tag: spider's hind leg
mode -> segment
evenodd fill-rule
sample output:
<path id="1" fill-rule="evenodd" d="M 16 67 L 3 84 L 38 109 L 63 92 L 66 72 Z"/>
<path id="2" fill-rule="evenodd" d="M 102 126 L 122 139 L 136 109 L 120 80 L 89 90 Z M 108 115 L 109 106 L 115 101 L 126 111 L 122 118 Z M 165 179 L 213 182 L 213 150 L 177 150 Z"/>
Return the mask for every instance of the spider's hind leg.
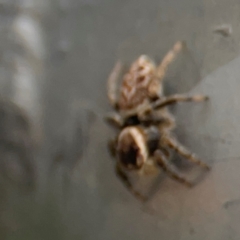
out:
<path id="1" fill-rule="evenodd" d="M 108 96 L 109 101 L 114 108 L 116 109 L 118 104 L 118 82 L 120 74 L 122 70 L 122 66 L 121 62 L 117 62 L 113 69 L 108 78 L 107 90 Z"/>
<path id="2" fill-rule="evenodd" d="M 177 41 L 179 42 L 176 42 L 172 49 L 166 54 L 159 66 L 157 70 L 157 76 L 160 81 L 163 79 L 166 74 L 166 72 L 169 66 L 176 58 L 179 52 L 184 48 L 185 44 L 185 43 L 181 41 Z"/>

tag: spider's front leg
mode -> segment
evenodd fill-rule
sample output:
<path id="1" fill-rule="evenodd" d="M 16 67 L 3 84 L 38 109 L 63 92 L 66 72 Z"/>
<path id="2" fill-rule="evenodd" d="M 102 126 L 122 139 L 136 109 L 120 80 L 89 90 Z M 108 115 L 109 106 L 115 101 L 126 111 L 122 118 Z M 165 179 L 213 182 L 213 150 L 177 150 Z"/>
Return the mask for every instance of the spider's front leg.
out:
<path id="1" fill-rule="evenodd" d="M 166 143 L 168 147 L 174 150 L 180 155 L 182 156 L 189 161 L 190 161 L 206 169 L 206 170 L 210 170 L 210 166 L 197 157 L 194 153 L 192 153 L 183 146 L 175 139 L 173 137 L 169 137 L 165 139 L 165 145 Z"/>
<path id="2" fill-rule="evenodd" d="M 140 200 L 144 202 L 147 200 L 147 197 L 143 196 L 142 194 L 135 190 L 134 189 L 128 177 L 125 172 L 124 172 L 119 164 L 117 164 L 116 167 L 116 173 L 119 178 L 132 194 Z"/>
<path id="3" fill-rule="evenodd" d="M 180 182 L 188 187 L 192 187 L 193 185 L 193 183 L 189 181 L 183 176 L 181 175 L 175 167 L 176 166 L 172 165 L 160 149 L 156 150 L 154 154 L 154 158 L 158 165 L 160 167 L 172 178 L 177 181 Z"/>

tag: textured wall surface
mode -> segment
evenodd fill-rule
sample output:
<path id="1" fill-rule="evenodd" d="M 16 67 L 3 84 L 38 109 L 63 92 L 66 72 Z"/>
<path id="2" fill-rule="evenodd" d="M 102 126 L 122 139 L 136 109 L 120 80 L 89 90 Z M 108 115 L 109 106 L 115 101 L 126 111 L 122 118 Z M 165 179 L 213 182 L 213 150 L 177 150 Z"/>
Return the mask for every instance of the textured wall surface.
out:
<path id="1" fill-rule="evenodd" d="M 1 239 L 90 239 L 118 240 L 127 239 L 166 239 L 170 240 L 189 239 L 203 240 L 239 239 L 240 233 L 238 226 L 240 215 L 239 171 L 240 167 L 239 137 L 240 76 L 239 41 L 240 37 L 239 22 L 240 5 L 237 0 L 202 0 L 198 1 L 186 0 L 128 0 L 82 0 L 26 1 L 0 1 L 0 53 L 0 73 L 1 95 L 19 105 L 26 111 L 27 117 L 33 125 L 34 134 L 37 133 L 38 147 L 33 153 L 32 162 L 35 177 L 28 179 L 36 181 L 35 189 L 29 192 L 5 180 L 4 171 L 0 171 L 0 187 L 2 194 L 0 201 Z M 110 157 L 106 148 L 107 139 L 115 134 L 102 121 L 103 115 L 110 110 L 106 95 L 106 80 L 115 62 L 119 59 L 127 65 L 141 54 L 148 54 L 158 62 L 177 40 L 185 40 L 188 48 L 182 52 L 169 70 L 165 80 L 167 94 L 178 92 L 204 93 L 210 95 L 210 101 L 202 104 L 182 103 L 172 109 L 177 117 L 177 133 L 178 139 L 212 166 L 212 172 L 203 175 L 200 169 L 194 166 L 189 167 L 184 164 L 184 160 L 178 164 L 182 172 L 190 177 L 199 176 L 199 183 L 194 189 L 188 189 L 173 181 L 160 172 L 158 176 L 142 180 L 145 190 L 152 193 L 150 201 L 143 205 L 128 192 L 114 174 L 114 162 Z M 2 169 L 6 170 L 16 181 L 25 175 L 26 166 L 17 154 L 9 155 L 0 148 Z M 234 32 L 228 37 L 213 33 L 213 29 L 222 24 L 231 24 Z M 10 129 L 6 136 L 15 136 L 15 128 L 10 127 L 16 122 L 4 118 L 3 128 Z M 9 140 L 3 133 L 2 142 Z M 23 135 L 29 137 L 24 128 Z M 90 114 L 89 108 L 96 114 Z"/>

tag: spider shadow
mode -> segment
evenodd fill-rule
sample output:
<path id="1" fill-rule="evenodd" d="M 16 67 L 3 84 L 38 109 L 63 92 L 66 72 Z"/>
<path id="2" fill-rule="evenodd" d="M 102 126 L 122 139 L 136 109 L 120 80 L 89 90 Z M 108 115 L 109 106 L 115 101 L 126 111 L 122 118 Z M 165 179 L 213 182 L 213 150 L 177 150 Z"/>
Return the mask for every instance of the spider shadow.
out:
<path id="1" fill-rule="evenodd" d="M 207 171 L 198 166 L 197 166 L 192 163 L 190 163 L 176 154 L 174 153 L 172 156 L 172 163 L 180 173 L 193 183 L 193 187 L 194 187 L 204 180 L 207 175 L 208 175 L 209 171 Z M 148 190 L 146 194 L 147 198 L 146 204 L 151 201 L 160 190 L 158 190 L 162 187 L 164 187 L 165 181 L 167 178 L 171 178 L 164 171 L 160 169 L 156 178 L 152 179 L 150 187 L 148 187 Z M 172 179 L 171 180 L 176 182 L 176 180 Z M 182 185 L 182 184 L 178 182 L 178 183 Z"/>
<path id="2" fill-rule="evenodd" d="M 204 180 L 207 175 L 208 175 L 209 171 L 206 170 L 199 166 L 189 162 L 183 158 L 174 154 L 174 158 L 173 158 L 172 162 L 180 172 L 186 176 L 186 178 L 190 179 L 194 186 L 198 184 Z"/>

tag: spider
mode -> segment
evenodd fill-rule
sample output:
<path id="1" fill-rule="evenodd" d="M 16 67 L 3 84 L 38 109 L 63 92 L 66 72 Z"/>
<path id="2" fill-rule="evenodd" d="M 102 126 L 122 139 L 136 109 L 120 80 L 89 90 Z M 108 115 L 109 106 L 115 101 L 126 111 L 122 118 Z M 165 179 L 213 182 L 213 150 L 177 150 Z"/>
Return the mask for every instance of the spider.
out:
<path id="1" fill-rule="evenodd" d="M 117 137 L 109 142 L 109 149 L 112 155 L 117 159 L 116 166 L 116 171 L 117 175 L 131 192 L 137 197 L 142 200 L 148 199 L 133 188 L 127 173 L 131 171 L 136 171 L 143 174 L 146 166 L 150 165 L 156 168 L 160 167 L 172 178 L 189 187 L 194 184 L 186 179 L 176 168 L 170 161 L 171 157 L 170 150 L 174 151 L 178 154 L 190 161 L 210 171 L 210 167 L 178 142 L 172 132 L 176 126 L 174 116 L 168 111 L 168 106 L 180 102 L 201 102 L 207 100 L 208 96 L 198 95 L 190 96 L 177 94 L 165 97 L 163 93 L 163 79 L 170 64 L 184 47 L 184 43 L 178 40 L 173 47 L 165 56 L 158 67 L 147 55 L 141 55 L 137 60 L 132 63 L 128 72 L 124 75 L 118 95 L 118 81 L 122 68 L 121 62 L 117 62 L 110 75 L 108 81 L 108 98 L 115 112 L 108 114 L 105 120 L 118 131 Z"/>

